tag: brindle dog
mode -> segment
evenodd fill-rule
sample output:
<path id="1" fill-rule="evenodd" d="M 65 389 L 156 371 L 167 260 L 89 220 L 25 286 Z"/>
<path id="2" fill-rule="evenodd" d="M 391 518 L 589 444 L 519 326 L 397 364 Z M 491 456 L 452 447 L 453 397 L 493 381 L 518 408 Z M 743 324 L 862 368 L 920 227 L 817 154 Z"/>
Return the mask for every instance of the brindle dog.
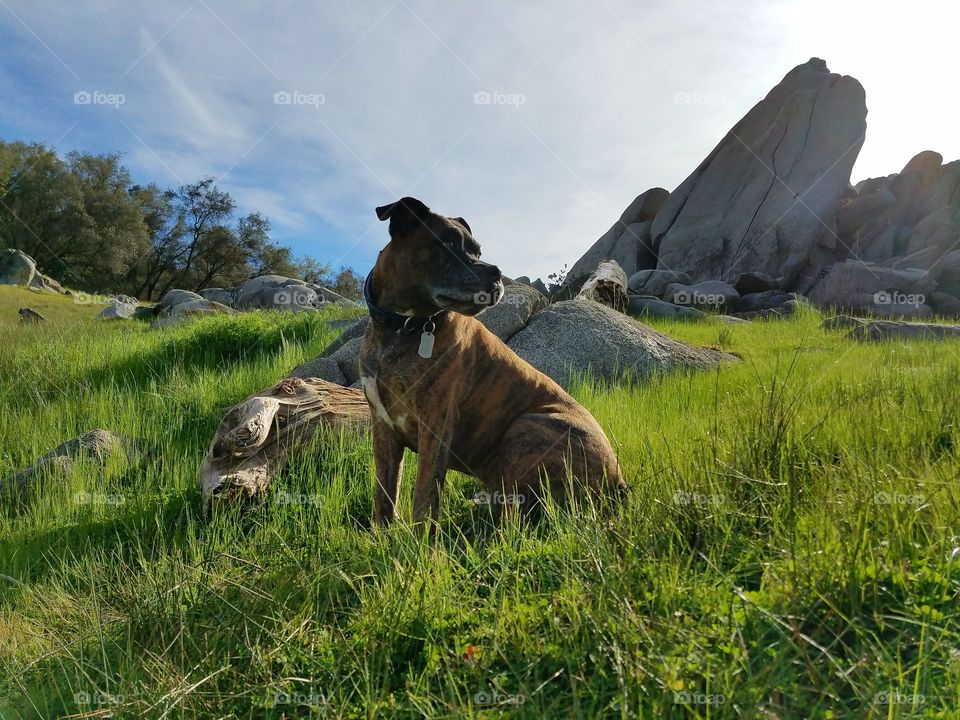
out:
<path id="1" fill-rule="evenodd" d="M 504 292 L 500 268 L 480 260 L 480 248 L 464 218 L 441 217 L 416 198 L 406 197 L 376 210 L 379 220 L 389 220 L 390 239 L 365 282 L 365 296 L 371 316 L 360 357 L 361 382 L 371 410 L 377 482 L 374 521 L 384 526 L 395 518 L 405 446 L 418 453 L 418 468 L 413 497 L 414 521 L 437 520 L 446 472 L 451 468 L 479 478 L 486 485 L 496 517 L 508 505 L 516 505 L 524 516 L 535 515 L 545 490 L 562 503 L 584 490 L 596 498 L 619 497 L 625 487 L 614 451 L 596 419 L 555 382 L 523 360 L 472 316 L 500 300 Z"/>

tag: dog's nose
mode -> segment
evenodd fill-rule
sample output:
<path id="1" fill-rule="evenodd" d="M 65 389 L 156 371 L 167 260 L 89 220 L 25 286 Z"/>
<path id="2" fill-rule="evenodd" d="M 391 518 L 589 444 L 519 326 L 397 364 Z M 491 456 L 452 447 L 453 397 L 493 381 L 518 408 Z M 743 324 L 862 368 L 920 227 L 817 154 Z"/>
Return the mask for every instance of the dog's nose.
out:
<path id="1" fill-rule="evenodd" d="M 489 271 L 492 277 L 495 282 L 502 280 L 502 273 L 499 267 L 494 265 L 489 265 Z"/>

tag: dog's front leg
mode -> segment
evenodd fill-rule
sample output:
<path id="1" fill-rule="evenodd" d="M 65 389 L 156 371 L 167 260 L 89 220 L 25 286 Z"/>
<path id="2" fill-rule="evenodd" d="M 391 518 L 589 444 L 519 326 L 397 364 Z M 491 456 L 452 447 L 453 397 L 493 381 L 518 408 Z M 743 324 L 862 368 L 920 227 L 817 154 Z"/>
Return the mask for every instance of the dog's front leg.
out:
<path id="1" fill-rule="evenodd" d="M 403 465 L 404 446 L 394 431 L 382 422 L 374 420 L 372 430 L 377 486 L 375 492 L 375 500 L 374 519 L 376 524 L 382 527 L 388 525 L 395 517 Z"/>
<path id="2" fill-rule="evenodd" d="M 456 419 L 452 410 L 434 420 L 430 418 L 421 418 L 418 433 L 418 468 L 413 500 L 413 518 L 415 523 L 419 523 L 429 518 L 435 523 L 439 520 L 440 500 L 450 455 L 450 447 L 454 434 Z"/>

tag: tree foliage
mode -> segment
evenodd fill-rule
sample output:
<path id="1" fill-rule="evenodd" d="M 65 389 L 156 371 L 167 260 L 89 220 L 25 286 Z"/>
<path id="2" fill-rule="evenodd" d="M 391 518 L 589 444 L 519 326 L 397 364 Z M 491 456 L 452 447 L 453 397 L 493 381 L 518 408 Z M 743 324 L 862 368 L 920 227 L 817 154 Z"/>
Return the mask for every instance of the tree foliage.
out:
<path id="1" fill-rule="evenodd" d="M 144 299 L 157 299 L 172 287 L 195 290 L 207 287 L 230 287 L 262 274 L 277 274 L 326 285 L 336 292 L 356 298 L 361 294 L 355 273 L 347 267 L 334 274 L 329 266 L 311 258 L 295 259 L 290 249 L 270 240 L 270 221 L 258 211 L 237 217 L 237 205 L 229 193 L 219 188 L 210 176 L 172 189 L 134 183 L 118 154 L 91 154 L 72 152 L 62 158 L 43 145 L 0 141 L 0 246 L 20 249 L 35 259 L 41 269 L 72 288 L 96 292 L 129 294 Z"/>

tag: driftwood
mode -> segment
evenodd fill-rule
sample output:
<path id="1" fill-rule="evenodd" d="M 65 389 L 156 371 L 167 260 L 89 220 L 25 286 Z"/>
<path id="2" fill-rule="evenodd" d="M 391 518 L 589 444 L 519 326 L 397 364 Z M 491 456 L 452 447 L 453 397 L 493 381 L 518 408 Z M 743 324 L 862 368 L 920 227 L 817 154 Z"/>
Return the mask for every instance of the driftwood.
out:
<path id="1" fill-rule="evenodd" d="M 287 378 L 278 384 L 259 392 L 227 411 L 200 466 L 199 473 L 204 513 L 209 516 L 222 506 L 256 498 L 263 494 L 293 451 L 307 444 L 322 427 L 354 427 L 364 429 L 369 428 L 370 412 L 362 390 L 348 388 L 317 378 Z"/>
<path id="2" fill-rule="evenodd" d="M 960 338 L 960 325 L 950 325 L 874 320 L 863 322 L 855 326 L 848 334 L 850 338 L 863 341 L 870 341 L 892 339 L 914 339 L 921 340 L 955 338 Z"/>
<path id="3" fill-rule="evenodd" d="M 626 273 L 615 260 L 602 261 L 581 287 L 578 297 L 590 299 L 610 307 L 620 312 L 625 312 L 628 304 Z"/>

